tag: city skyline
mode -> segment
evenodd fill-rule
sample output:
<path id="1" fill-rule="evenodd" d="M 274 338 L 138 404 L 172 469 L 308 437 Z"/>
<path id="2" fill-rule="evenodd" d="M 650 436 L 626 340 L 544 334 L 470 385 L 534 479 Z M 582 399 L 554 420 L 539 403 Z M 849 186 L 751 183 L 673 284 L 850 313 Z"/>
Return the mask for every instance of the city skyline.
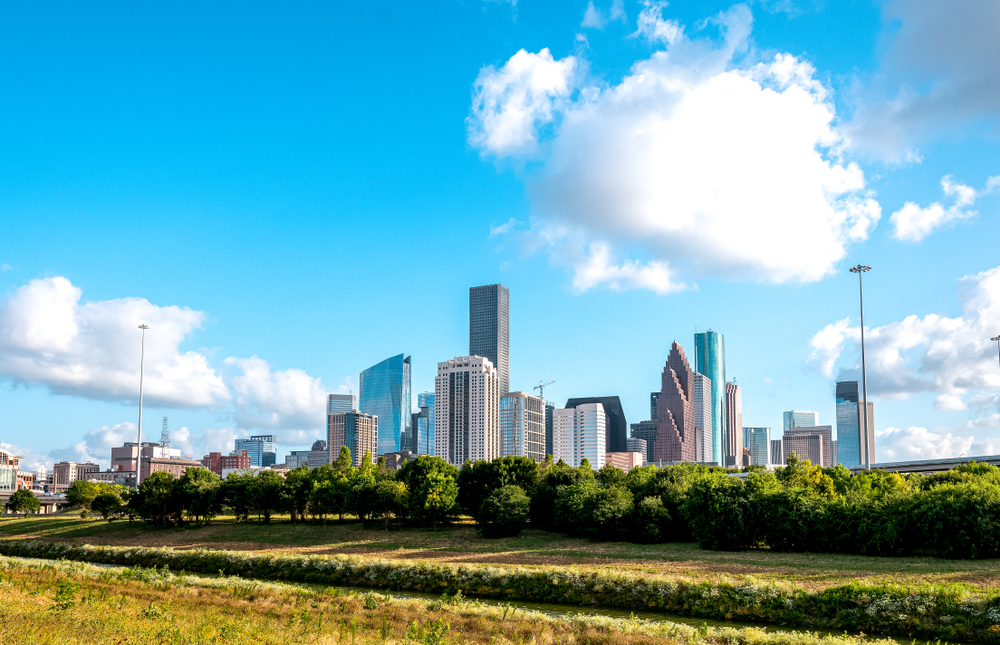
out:
<path id="1" fill-rule="evenodd" d="M 616 394 L 628 419 L 641 422 L 674 338 L 695 358 L 692 335 L 710 329 L 726 334 L 726 379 L 739 378 L 745 425 L 778 428 L 786 410 L 815 410 L 824 424 L 836 425 L 835 382 L 859 379 L 858 282 L 848 266 L 872 265 L 864 280 L 869 399 L 875 402 L 875 460 L 1000 453 L 1000 382 L 995 337 L 1000 331 L 1000 269 L 992 241 L 1000 234 L 1000 142 L 994 136 L 996 107 L 983 92 L 994 60 L 976 49 L 993 23 L 980 3 L 964 3 L 939 16 L 920 3 L 821 3 L 784 10 L 795 3 L 651 3 L 596 1 L 588 19 L 586 2 L 469 3 L 436 9 L 304 6 L 256 14 L 217 7 L 172 11 L 14 7 L 1 46 L 11 100 L 5 104 L 4 236 L 0 237 L 0 442 L 34 465 L 108 458 L 108 448 L 136 438 L 138 324 L 147 324 L 143 440 L 157 438 L 161 416 L 170 416 L 173 444 L 194 458 L 252 435 L 277 435 L 281 455 L 324 437 L 322 410 L 328 394 L 359 394 L 359 371 L 405 348 L 413 358 L 412 393 L 432 391 L 436 363 L 468 352 L 469 288 L 500 283 L 510 290 L 511 389 L 529 392 L 541 381 L 551 401 Z M 360 302 L 383 305 L 347 318 L 343 306 Z M 658 124 L 639 138 L 640 124 Z"/>

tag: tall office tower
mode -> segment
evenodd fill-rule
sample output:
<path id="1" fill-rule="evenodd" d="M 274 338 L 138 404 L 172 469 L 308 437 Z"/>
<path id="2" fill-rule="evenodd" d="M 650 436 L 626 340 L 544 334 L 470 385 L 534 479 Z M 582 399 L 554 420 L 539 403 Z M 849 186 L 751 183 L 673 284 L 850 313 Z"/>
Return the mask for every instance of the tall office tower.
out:
<path id="1" fill-rule="evenodd" d="M 750 460 L 750 465 L 768 465 L 771 463 L 770 454 L 771 448 L 770 431 L 770 427 L 747 427 L 743 429 L 744 446 L 749 450 Z"/>
<path id="2" fill-rule="evenodd" d="M 661 392 L 650 392 L 650 415 L 649 419 L 653 421 L 657 421 L 657 403 Z"/>
<path id="3" fill-rule="evenodd" d="M 709 378 L 699 373 L 695 372 L 693 376 L 694 380 L 693 394 L 696 454 L 695 461 L 699 463 L 713 463 L 711 459 L 705 459 L 712 455 L 711 432 L 711 414 L 712 410 L 711 383 Z"/>
<path id="4" fill-rule="evenodd" d="M 335 462 L 338 457 L 343 446 L 347 446 L 351 452 L 352 463 L 356 467 L 360 466 L 367 451 L 374 463 L 377 459 L 377 453 L 379 445 L 379 418 L 374 415 L 362 412 L 347 412 L 328 415 L 328 433 L 327 442 L 329 463 Z"/>
<path id="5" fill-rule="evenodd" d="M 465 356 L 438 363 L 437 375 L 435 379 L 435 454 L 453 465 L 461 466 L 466 460 L 491 460 L 500 456 L 499 409 L 500 394 L 498 373 L 489 359 L 481 356 Z"/>
<path id="6" fill-rule="evenodd" d="M 706 376 L 711 382 L 712 417 L 711 430 L 712 455 L 705 455 L 705 461 L 725 465 L 726 461 L 726 427 L 725 404 L 726 386 L 725 343 L 723 335 L 710 330 L 709 331 L 695 334 L 695 371 Z"/>
<path id="7" fill-rule="evenodd" d="M 329 456 L 328 442 L 325 440 L 315 440 L 312 445 L 306 464 L 310 468 L 315 468 L 327 463 L 332 463 L 329 461 L 330 455 Z"/>
<path id="8" fill-rule="evenodd" d="M 784 439 L 787 440 L 797 437 L 817 434 L 821 437 L 823 462 L 813 461 L 813 464 L 824 467 L 830 467 L 835 464 L 833 463 L 832 444 L 832 426 L 814 426 L 812 427 L 798 427 L 792 428 L 784 432 Z M 805 458 L 800 453 L 800 457 Z"/>
<path id="9" fill-rule="evenodd" d="M 545 401 L 545 409 L 546 455 L 554 455 L 553 434 L 554 412 L 554 404 L 550 401 Z"/>
<path id="10" fill-rule="evenodd" d="M 817 412 L 792 410 L 783 412 L 783 430 L 787 431 L 793 428 L 802 427 L 815 427 L 819 425 Z"/>
<path id="11" fill-rule="evenodd" d="M 661 395 L 658 400 L 657 421 L 657 432 L 654 448 L 654 458 L 657 463 L 686 461 L 694 463 L 697 457 L 694 402 L 694 373 L 689 364 L 680 345 L 675 341 L 672 345 L 667 361 L 661 376 Z"/>
<path id="12" fill-rule="evenodd" d="M 800 460 L 808 460 L 814 465 L 821 465 L 825 460 L 823 447 L 823 436 L 817 433 L 802 433 L 790 436 L 785 436 L 782 440 L 784 464 L 786 463 L 789 456 L 794 452 Z"/>
<path id="13" fill-rule="evenodd" d="M 646 459 L 647 463 L 654 463 L 655 459 L 654 453 L 657 430 L 657 422 L 652 420 L 646 420 L 638 423 L 631 424 L 631 438 L 644 441 L 646 448 Z"/>
<path id="14" fill-rule="evenodd" d="M 573 467 L 579 466 L 584 458 L 588 460 L 591 467 L 596 470 L 602 468 L 606 462 L 606 418 L 602 404 L 598 402 L 581 404 L 573 408 L 555 409 L 553 417 L 554 449 L 553 460 L 561 460 Z"/>
<path id="15" fill-rule="evenodd" d="M 469 355 L 474 356 L 481 356 L 489 359 L 497 372 L 500 395 L 509 392 L 509 289 L 499 284 L 494 284 L 470 288 L 469 329 Z"/>
<path id="16" fill-rule="evenodd" d="M 742 399 L 741 388 L 734 383 L 727 383 L 725 388 L 726 394 L 725 412 L 726 416 L 726 466 L 743 467 L 743 457 L 744 451 L 742 425 Z"/>
<path id="17" fill-rule="evenodd" d="M 328 397 L 327 415 L 333 414 L 337 414 L 354 411 L 358 411 L 357 396 L 352 394 L 330 394 Z"/>
<path id="18" fill-rule="evenodd" d="M 603 397 L 593 397 L 573 398 L 568 400 L 565 406 L 567 408 L 574 408 L 580 405 L 598 403 L 602 404 L 606 420 L 606 452 L 625 452 L 629 428 L 619 396 L 605 396 Z"/>
<path id="19" fill-rule="evenodd" d="M 359 380 L 360 392 L 360 412 L 377 416 L 379 434 L 377 451 L 372 456 L 399 451 L 404 431 L 408 436 L 412 410 L 411 387 L 411 366 L 410 357 L 399 354 L 383 361 L 361 372 Z"/>
<path id="20" fill-rule="evenodd" d="M 541 463 L 545 458 L 545 403 L 543 399 L 521 392 L 510 392 L 500 396 L 499 418 L 500 438 L 500 456 L 523 456 Z"/>
<path id="21" fill-rule="evenodd" d="M 235 442 L 235 450 L 238 452 L 242 450 L 246 450 L 251 460 L 251 466 L 262 467 L 273 466 L 276 462 L 276 439 L 274 435 L 260 435 L 256 436 L 252 436 L 248 439 L 237 439 Z"/>
<path id="22" fill-rule="evenodd" d="M 874 463 L 874 429 L 873 404 L 869 401 L 866 406 L 868 417 L 868 436 L 864 437 L 864 426 L 860 411 L 862 406 L 859 394 L 858 381 L 836 382 L 836 415 L 839 463 L 849 468 L 864 466 Z"/>
<path id="23" fill-rule="evenodd" d="M 770 464 L 776 466 L 781 466 L 785 464 L 784 458 L 783 443 L 783 439 L 772 439 L 770 442 Z"/>
<path id="24" fill-rule="evenodd" d="M 647 453 L 647 443 L 644 439 L 630 438 L 627 441 L 627 452 L 639 452 L 642 456 L 644 465 L 648 464 Z"/>
<path id="25" fill-rule="evenodd" d="M 412 451 L 417 455 L 435 455 L 435 413 L 434 408 L 435 394 L 432 392 L 425 392 L 418 395 L 418 405 L 420 412 L 416 434 L 416 449 Z"/>

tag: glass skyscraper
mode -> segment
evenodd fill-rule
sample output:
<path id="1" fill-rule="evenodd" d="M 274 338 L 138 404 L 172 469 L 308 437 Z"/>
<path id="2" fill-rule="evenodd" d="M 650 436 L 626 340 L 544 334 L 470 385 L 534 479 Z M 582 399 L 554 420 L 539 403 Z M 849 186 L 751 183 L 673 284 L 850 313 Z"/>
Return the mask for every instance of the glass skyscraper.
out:
<path id="1" fill-rule="evenodd" d="M 469 355 L 488 358 L 497 371 L 499 390 L 501 396 L 509 391 L 509 289 L 499 284 L 470 287 L 469 328 Z"/>
<path id="2" fill-rule="evenodd" d="M 416 432 L 416 454 L 421 455 L 434 455 L 435 451 L 434 420 L 435 394 L 431 392 L 418 393 L 418 406 L 420 410 Z M 423 414 L 426 409 L 427 413 Z"/>
<path id="3" fill-rule="evenodd" d="M 711 379 L 711 456 L 705 454 L 705 461 L 710 461 L 721 465 L 726 463 L 726 427 L 725 406 L 726 390 L 725 345 L 724 336 L 712 330 L 695 334 L 695 371 Z"/>
<path id="4" fill-rule="evenodd" d="M 261 435 L 257 436 L 252 436 L 248 439 L 237 439 L 235 442 L 235 450 L 238 452 L 242 450 L 246 450 L 251 461 L 251 466 L 262 467 L 273 466 L 276 462 L 276 439 L 274 435 Z"/>
<path id="5" fill-rule="evenodd" d="M 836 413 L 838 453 L 837 458 L 838 462 L 848 468 L 868 465 L 870 459 L 874 462 L 874 431 L 873 406 L 871 402 L 867 402 L 868 426 L 868 436 L 863 438 L 864 428 L 861 411 L 858 381 L 836 382 Z"/>
<path id="6" fill-rule="evenodd" d="M 742 429 L 744 441 L 744 446 L 750 451 L 750 465 L 768 465 L 770 461 L 771 444 L 769 427 L 746 427 Z"/>
<path id="7" fill-rule="evenodd" d="M 818 420 L 818 413 L 811 411 L 804 411 L 792 410 L 783 412 L 783 430 L 788 431 L 794 428 L 809 427 L 814 427 L 819 425 Z"/>
<path id="8" fill-rule="evenodd" d="M 378 416 L 378 446 L 377 451 L 379 455 L 400 451 L 403 432 L 410 435 L 412 401 L 411 396 L 411 358 L 400 354 L 383 361 L 361 372 L 359 380 L 360 389 L 359 406 L 361 412 Z"/>

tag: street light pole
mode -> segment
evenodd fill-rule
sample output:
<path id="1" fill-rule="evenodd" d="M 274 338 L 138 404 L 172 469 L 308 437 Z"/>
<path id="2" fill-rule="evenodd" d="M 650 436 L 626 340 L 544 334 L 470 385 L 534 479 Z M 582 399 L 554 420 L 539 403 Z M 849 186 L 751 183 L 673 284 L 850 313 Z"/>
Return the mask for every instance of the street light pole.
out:
<path id="1" fill-rule="evenodd" d="M 141 461 L 141 443 L 142 421 L 143 383 L 144 345 L 144 339 L 145 331 L 149 329 L 149 325 L 142 324 L 137 327 L 142 330 L 141 344 L 140 367 L 139 409 L 138 418 L 136 457 L 135 485 L 137 491 L 140 483 Z"/>
<path id="2" fill-rule="evenodd" d="M 1000 335 L 997 336 L 992 338 L 991 337 L 991 341 L 995 341 L 998 342 L 998 360 L 1000 360 Z"/>
<path id="3" fill-rule="evenodd" d="M 861 344 L 862 366 L 862 395 L 864 404 L 861 412 L 863 419 L 865 450 L 865 460 L 867 469 L 871 470 L 871 462 L 870 447 L 868 442 L 869 438 L 868 415 L 868 403 L 866 377 L 864 330 L 864 315 L 862 274 L 871 270 L 871 266 L 863 265 L 860 264 L 850 268 L 850 272 L 858 274 L 859 278 L 860 311 L 861 319 Z"/>

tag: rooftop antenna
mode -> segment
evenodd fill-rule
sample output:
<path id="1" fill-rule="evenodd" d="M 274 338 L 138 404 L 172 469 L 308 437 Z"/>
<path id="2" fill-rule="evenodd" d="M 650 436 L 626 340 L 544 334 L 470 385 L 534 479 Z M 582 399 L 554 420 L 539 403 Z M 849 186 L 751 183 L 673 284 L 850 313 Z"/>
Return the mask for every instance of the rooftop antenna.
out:
<path id="1" fill-rule="evenodd" d="M 161 447 L 166 448 L 170 446 L 170 439 L 168 423 L 168 417 L 164 416 L 162 426 L 161 432 L 160 443 Z"/>

